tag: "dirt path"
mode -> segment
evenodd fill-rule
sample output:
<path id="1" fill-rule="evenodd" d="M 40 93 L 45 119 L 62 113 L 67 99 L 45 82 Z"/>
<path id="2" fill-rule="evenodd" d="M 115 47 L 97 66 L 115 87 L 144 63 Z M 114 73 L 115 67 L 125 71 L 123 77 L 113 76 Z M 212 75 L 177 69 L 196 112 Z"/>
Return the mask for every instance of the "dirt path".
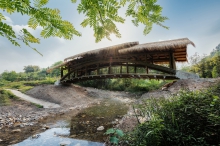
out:
<path id="1" fill-rule="evenodd" d="M 21 92 L 16 90 L 8 89 L 10 91 L 15 95 L 22 99 L 33 103 L 38 104 L 43 106 L 43 108 L 60 108 L 60 105 L 53 103 L 38 99 L 32 97 L 22 93 Z"/>

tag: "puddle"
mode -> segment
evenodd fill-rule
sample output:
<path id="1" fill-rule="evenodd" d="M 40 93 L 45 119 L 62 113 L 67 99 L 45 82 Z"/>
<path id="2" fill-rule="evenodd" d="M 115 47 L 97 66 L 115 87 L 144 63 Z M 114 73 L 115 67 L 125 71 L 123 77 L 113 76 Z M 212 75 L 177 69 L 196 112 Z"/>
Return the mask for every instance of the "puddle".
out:
<path id="1" fill-rule="evenodd" d="M 61 106 L 59 105 L 54 103 L 48 102 L 38 99 L 32 97 L 22 93 L 19 91 L 10 89 L 6 89 L 9 90 L 15 95 L 19 97 L 24 100 L 34 103 L 41 105 L 45 108 L 58 108 Z"/>
<path id="2" fill-rule="evenodd" d="M 62 146 L 60 145 L 65 146 L 63 145 L 70 146 L 101 146 L 105 145 L 103 143 L 87 141 L 85 140 L 81 140 L 68 138 L 69 134 L 70 134 L 69 129 L 70 128 L 53 128 L 37 135 L 33 138 L 31 138 L 31 137 L 21 142 L 14 145 L 12 146 Z"/>

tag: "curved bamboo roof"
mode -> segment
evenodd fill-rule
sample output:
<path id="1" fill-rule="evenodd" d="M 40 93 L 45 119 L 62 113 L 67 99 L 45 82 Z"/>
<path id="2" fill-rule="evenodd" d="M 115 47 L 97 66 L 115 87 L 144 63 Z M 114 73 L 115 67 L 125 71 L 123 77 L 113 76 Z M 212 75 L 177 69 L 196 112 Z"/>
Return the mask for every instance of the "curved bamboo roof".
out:
<path id="1" fill-rule="evenodd" d="M 142 44 L 133 46 L 134 47 L 126 48 L 119 50 L 119 53 L 122 54 L 142 52 L 152 52 L 169 51 L 175 51 L 180 50 L 185 48 L 186 49 L 188 44 L 190 44 L 194 46 L 195 48 L 195 44 L 187 38 L 184 38 L 180 39 L 172 40 L 156 42 Z"/>
<path id="2" fill-rule="evenodd" d="M 69 57 L 64 59 L 64 61 L 68 61 L 73 60 L 77 58 L 82 58 L 87 57 L 91 55 L 106 54 L 111 55 L 109 54 L 115 55 L 113 54 L 118 53 L 118 50 L 126 48 L 130 48 L 131 47 L 139 44 L 139 42 L 127 42 L 129 43 L 125 43 L 121 44 L 108 47 L 97 49 L 85 52 L 72 56 Z"/>
<path id="3" fill-rule="evenodd" d="M 64 63 L 61 64 L 52 68 L 48 69 L 48 71 L 50 71 L 54 69 L 65 65 L 70 62 L 75 60 L 76 59 L 86 58 L 89 57 L 106 56 L 110 56 L 128 54 L 128 55 L 139 54 L 141 55 L 150 53 L 153 58 L 167 58 L 167 53 L 172 52 L 174 55 L 175 61 L 179 62 L 183 62 L 187 61 L 187 45 L 192 44 L 195 48 L 195 44 L 187 38 L 183 38 L 181 39 L 170 40 L 141 44 L 138 43 L 140 42 L 130 42 L 117 45 L 103 48 L 97 49 L 74 55 L 64 59 Z M 164 63 L 162 62 L 157 62 L 160 63 Z"/>

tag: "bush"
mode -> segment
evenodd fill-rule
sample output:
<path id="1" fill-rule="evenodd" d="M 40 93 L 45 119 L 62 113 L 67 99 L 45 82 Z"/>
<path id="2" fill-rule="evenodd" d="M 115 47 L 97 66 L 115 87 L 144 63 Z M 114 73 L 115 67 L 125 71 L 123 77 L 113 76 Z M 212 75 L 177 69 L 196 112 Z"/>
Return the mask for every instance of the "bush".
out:
<path id="1" fill-rule="evenodd" d="M 199 146 L 220 145 L 220 103 L 219 92 L 220 86 L 216 87 L 216 88 L 205 91 L 199 91 L 195 92 L 189 91 L 181 91 L 178 96 L 175 96 L 168 99 L 161 98 L 157 98 L 147 99 L 143 104 L 138 107 L 140 112 L 139 114 L 149 120 L 137 126 L 137 128 L 131 133 L 127 135 L 127 139 L 131 145 L 162 146 L 166 145 L 168 146 L 172 145 L 189 146 L 193 145 L 195 146 Z"/>
<path id="2" fill-rule="evenodd" d="M 97 88 L 110 90 L 117 91 L 138 92 L 146 92 L 158 89 L 164 85 L 165 84 L 169 82 L 169 81 L 160 81 L 152 79 L 153 80 L 135 79 L 122 79 L 118 78 L 120 79 L 106 79 L 94 80 L 86 81 L 78 83 L 79 85 L 87 87 L 92 87 Z"/>
<path id="3" fill-rule="evenodd" d="M 14 95 L 14 94 L 7 90 L 0 89 L 0 106 L 9 105 L 10 103 L 10 99 L 18 99 L 18 97 Z"/>

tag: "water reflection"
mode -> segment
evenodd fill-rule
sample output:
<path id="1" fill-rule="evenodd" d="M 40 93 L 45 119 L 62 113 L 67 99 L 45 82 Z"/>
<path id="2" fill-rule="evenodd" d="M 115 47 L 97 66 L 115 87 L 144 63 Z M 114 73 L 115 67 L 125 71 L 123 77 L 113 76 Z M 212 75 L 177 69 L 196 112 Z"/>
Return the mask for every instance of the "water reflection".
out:
<path id="1" fill-rule="evenodd" d="M 39 137 L 35 138 L 29 138 L 17 144 L 13 145 L 14 146 L 62 146 L 60 145 L 65 146 L 63 145 L 70 146 L 104 146 L 104 144 L 102 143 L 87 141 L 83 140 L 79 140 L 75 139 L 67 138 L 69 136 L 70 132 L 69 133 L 69 128 L 53 128 L 39 134 Z"/>

